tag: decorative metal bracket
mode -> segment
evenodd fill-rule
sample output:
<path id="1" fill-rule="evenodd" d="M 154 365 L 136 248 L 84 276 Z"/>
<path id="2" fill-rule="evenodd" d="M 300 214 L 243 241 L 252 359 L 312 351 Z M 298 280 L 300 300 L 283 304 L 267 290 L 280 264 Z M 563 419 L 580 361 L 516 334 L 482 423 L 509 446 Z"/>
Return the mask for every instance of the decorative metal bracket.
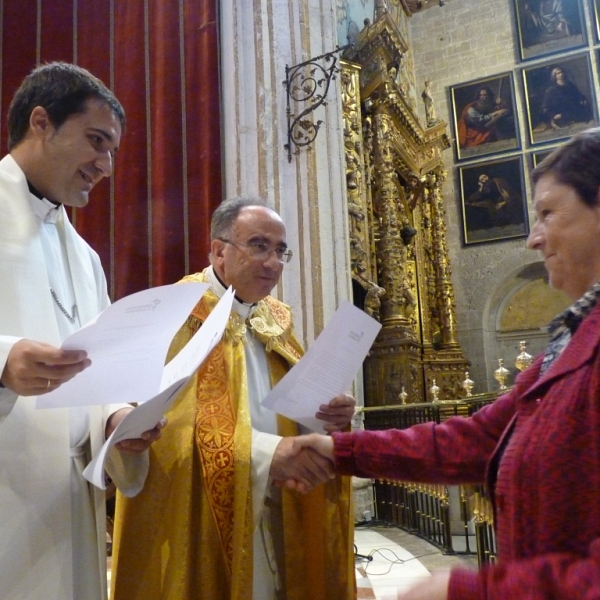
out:
<path id="1" fill-rule="evenodd" d="M 326 105 L 326 99 L 331 82 L 340 70 L 335 55 L 351 47 L 352 43 L 341 47 L 337 47 L 334 51 L 315 57 L 291 67 L 286 64 L 286 79 L 282 83 L 286 86 L 287 98 L 286 114 L 287 118 L 287 142 L 284 146 L 288 154 L 288 162 L 292 161 L 292 153 L 297 154 L 300 147 L 309 146 L 316 137 L 323 121 L 319 119 L 316 123 L 308 117 L 316 108 L 322 105 Z M 297 114 L 292 112 L 290 105 L 291 99 L 297 104 L 303 103 L 307 106 Z M 294 152 L 292 152 L 292 145 L 296 146 Z M 324 61 L 324 66 L 317 61 Z M 330 61 L 331 65 L 327 66 Z"/>

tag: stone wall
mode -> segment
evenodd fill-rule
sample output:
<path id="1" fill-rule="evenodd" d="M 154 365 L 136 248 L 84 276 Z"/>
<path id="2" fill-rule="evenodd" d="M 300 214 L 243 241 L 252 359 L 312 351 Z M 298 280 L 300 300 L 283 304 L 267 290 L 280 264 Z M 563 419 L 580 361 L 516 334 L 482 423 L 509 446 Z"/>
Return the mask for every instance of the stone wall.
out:
<path id="1" fill-rule="evenodd" d="M 524 113 L 521 74 L 513 8 L 510 0 L 448 0 L 443 7 L 433 6 L 410 18 L 410 32 L 415 64 L 415 77 L 418 89 L 422 90 L 425 79 L 433 79 L 433 97 L 438 117 L 449 123 L 449 134 L 454 135 L 451 123 L 449 86 L 513 70 L 517 93 L 518 118 L 523 149 L 522 153 L 527 160 L 527 134 Z M 443 190 L 447 201 L 448 239 L 456 297 L 459 339 L 468 360 L 472 362 L 470 376 L 476 383 L 475 392 L 495 388 L 493 373 L 499 357 L 505 358 L 505 366 L 511 366 L 518 352 L 518 334 L 512 340 L 498 339 L 494 332 L 495 311 L 501 304 L 498 298 L 498 290 L 510 290 L 512 284 L 517 285 L 522 272 L 532 271 L 525 266 L 539 261 L 538 253 L 526 250 L 524 239 L 464 246 L 462 242 L 462 220 L 460 204 L 460 184 L 454 158 L 454 149 L 445 151 L 444 161 L 450 174 Z M 543 348 L 545 340 L 531 336 L 530 354 Z M 588 39 L 593 40 L 588 2 L 584 2 L 588 27 Z M 531 193 L 527 182 L 528 207 L 531 212 Z M 424 123 L 424 107 L 420 105 L 421 119 Z M 529 161 L 524 160 L 527 179 Z"/>

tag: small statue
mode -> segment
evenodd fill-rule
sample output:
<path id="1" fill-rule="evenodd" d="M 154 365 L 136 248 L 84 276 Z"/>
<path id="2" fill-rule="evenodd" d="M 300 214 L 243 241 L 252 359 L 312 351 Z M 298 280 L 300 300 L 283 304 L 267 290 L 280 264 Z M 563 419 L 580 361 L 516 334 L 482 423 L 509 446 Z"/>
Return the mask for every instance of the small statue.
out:
<path id="1" fill-rule="evenodd" d="M 387 0 L 375 0 L 374 13 L 374 19 L 377 21 L 381 17 L 388 11 Z"/>
<path id="2" fill-rule="evenodd" d="M 499 368 L 494 371 L 494 376 L 495 380 L 499 383 L 499 389 L 502 391 L 507 389 L 506 382 L 509 372 L 503 365 L 503 358 L 498 359 Z"/>
<path id="3" fill-rule="evenodd" d="M 407 284 L 404 281 L 399 288 L 400 295 L 399 298 L 399 304 L 403 316 L 408 319 L 412 314 L 417 306 L 417 302 L 415 297 Z"/>
<path id="4" fill-rule="evenodd" d="M 472 390 L 474 386 L 474 381 L 469 378 L 469 373 L 467 370 L 465 373 L 465 381 L 464 379 L 461 385 L 464 390 L 465 390 L 466 396 L 467 397 L 473 396 L 472 395 Z"/>
<path id="5" fill-rule="evenodd" d="M 515 367 L 520 371 L 524 370 L 530 366 L 533 360 L 532 355 L 528 354 L 526 351 L 527 344 L 526 341 L 519 341 L 519 347 L 520 353 L 515 360 Z"/>
<path id="6" fill-rule="evenodd" d="M 379 311 L 381 304 L 380 298 L 386 293 L 384 288 L 372 283 L 367 292 L 365 298 L 364 305 L 364 309 L 367 314 L 377 319 L 379 318 Z"/>
<path id="7" fill-rule="evenodd" d="M 399 398 L 402 405 L 405 405 L 408 397 L 408 395 L 405 390 L 404 386 L 402 386 L 401 391 L 400 395 L 399 393 Z"/>
<path id="8" fill-rule="evenodd" d="M 425 86 L 421 96 L 423 100 L 425 107 L 426 121 L 427 127 L 432 127 L 438 122 L 436 116 L 431 89 L 432 82 L 429 78 L 425 82 Z"/>
<path id="9" fill-rule="evenodd" d="M 404 190 L 408 206 L 411 212 L 415 209 L 418 200 L 422 195 L 425 183 L 421 182 L 418 174 L 412 171 L 408 173 L 407 178 L 406 186 L 404 186 Z"/>
<path id="10" fill-rule="evenodd" d="M 431 401 L 432 403 L 436 403 L 440 402 L 438 396 L 440 389 L 436 384 L 436 380 L 434 377 L 432 380 L 432 385 L 429 390 L 431 394 Z"/>

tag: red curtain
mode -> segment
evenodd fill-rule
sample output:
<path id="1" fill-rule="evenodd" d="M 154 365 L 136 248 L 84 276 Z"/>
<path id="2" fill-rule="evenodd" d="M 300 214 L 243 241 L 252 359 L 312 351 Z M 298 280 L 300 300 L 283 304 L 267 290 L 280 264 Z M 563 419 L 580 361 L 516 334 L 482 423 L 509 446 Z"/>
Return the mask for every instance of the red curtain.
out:
<path id="1" fill-rule="evenodd" d="M 1 111 L 0 146 L 6 150 L 6 117 L 11 98 L 21 81 L 37 64 L 58 60 L 76 63 L 88 69 L 112 88 L 126 110 L 127 124 L 116 159 L 113 178 L 100 183 L 92 193 L 89 206 L 73 211 L 72 219 L 77 229 L 100 255 L 113 299 L 153 286 L 175 282 L 186 273 L 200 270 L 208 263 L 210 214 L 222 200 L 219 98 L 217 0 L 72 0 L 0 0 L 2 36 L 0 93 Z"/>

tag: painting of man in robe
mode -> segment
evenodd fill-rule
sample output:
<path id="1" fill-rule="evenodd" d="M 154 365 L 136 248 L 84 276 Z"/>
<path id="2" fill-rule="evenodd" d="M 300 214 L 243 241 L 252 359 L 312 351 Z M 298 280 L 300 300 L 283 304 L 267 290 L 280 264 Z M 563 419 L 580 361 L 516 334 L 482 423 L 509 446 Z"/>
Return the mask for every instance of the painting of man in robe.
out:
<path id="1" fill-rule="evenodd" d="M 515 0 L 515 6 L 519 38 L 519 46 L 522 60 L 527 60 L 584 46 L 587 42 L 585 25 L 581 0 Z"/>
<path id="2" fill-rule="evenodd" d="M 589 55 L 585 53 L 568 59 L 562 59 L 558 62 L 549 62 L 542 65 L 523 70 L 530 140 L 534 144 L 567 138 L 580 131 L 596 125 L 597 121 Z"/>
<path id="3" fill-rule="evenodd" d="M 512 158 L 487 162 L 460 168 L 464 239 L 466 244 L 496 241 L 526 236 L 528 232 L 528 221 L 524 190 L 522 157 Z"/>
<path id="4" fill-rule="evenodd" d="M 519 148 L 518 130 L 516 119 L 513 78 L 511 72 L 495 76 L 453 86 L 451 91 L 458 161 L 484 155 L 512 150 Z"/>

